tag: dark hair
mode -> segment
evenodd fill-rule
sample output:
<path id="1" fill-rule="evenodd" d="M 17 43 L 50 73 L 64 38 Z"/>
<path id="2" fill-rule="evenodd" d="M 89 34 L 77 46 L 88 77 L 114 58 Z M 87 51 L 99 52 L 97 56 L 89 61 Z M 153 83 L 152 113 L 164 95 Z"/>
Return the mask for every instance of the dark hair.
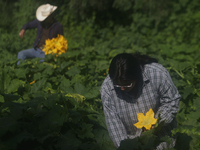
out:
<path id="1" fill-rule="evenodd" d="M 154 62 L 158 62 L 157 60 L 146 55 L 141 55 L 140 53 L 130 54 L 126 53 L 123 53 L 116 55 L 111 62 L 109 69 L 109 75 L 111 79 L 115 81 L 118 80 L 139 80 L 142 76 L 142 69 L 146 63 L 147 64 Z"/>

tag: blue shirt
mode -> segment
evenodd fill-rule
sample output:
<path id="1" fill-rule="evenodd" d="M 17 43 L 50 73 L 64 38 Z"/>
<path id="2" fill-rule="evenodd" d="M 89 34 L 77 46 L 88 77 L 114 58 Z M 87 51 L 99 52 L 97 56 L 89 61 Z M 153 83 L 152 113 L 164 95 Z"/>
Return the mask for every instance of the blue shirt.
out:
<path id="1" fill-rule="evenodd" d="M 42 36 L 42 33 L 43 29 L 40 22 L 36 19 L 36 20 L 29 22 L 22 27 L 22 29 L 32 29 L 37 28 L 37 36 L 33 45 L 34 48 L 36 48 L 39 43 L 40 40 Z M 56 38 L 58 34 L 61 35 L 63 35 L 63 26 L 58 22 L 54 22 L 49 29 L 49 39 Z"/>

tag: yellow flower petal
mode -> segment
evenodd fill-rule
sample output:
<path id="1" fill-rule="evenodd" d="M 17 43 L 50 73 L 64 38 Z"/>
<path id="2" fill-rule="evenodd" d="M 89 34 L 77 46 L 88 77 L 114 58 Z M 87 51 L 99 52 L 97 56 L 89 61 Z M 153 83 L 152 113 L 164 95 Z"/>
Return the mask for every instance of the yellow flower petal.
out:
<path id="1" fill-rule="evenodd" d="M 53 53 L 57 53 L 57 49 L 53 49 L 52 52 Z"/>
<path id="2" fill-rule="evenodd" d="M 139 122 L 138 122 L 135 124 L 134 124 L 137 128 L 141 128 L 144 127 L 148 130 L 150 130 L 152 125 L 156 124 L 157 120 L 157 119 L 154 118 L 154 113 L 152 109 L 150 109 L 146 114 L 146 116 L 143 115 L 143 113 L 138 113 L 137 116 Z"/>
<path id="3" fill-rule="evenodd" d="M 30 82 L 30 84 L 31 84 L 35 83 L 35 79 L 34 81 Z"/>
<path id="4" fill-rule="evenodd" d="M 65 52 L 66 52 L 66 51 L 68 47 L 67 39 L 66 41 L 65 39 L 62 35 L 58 35 L 56 38 L 48 39 L 45 41 L 45 44 L 43 50 L 45 52 L 45 56 L 47 54 L 55 54 L 55 53 L 60 55 L 61 54 Z"/>

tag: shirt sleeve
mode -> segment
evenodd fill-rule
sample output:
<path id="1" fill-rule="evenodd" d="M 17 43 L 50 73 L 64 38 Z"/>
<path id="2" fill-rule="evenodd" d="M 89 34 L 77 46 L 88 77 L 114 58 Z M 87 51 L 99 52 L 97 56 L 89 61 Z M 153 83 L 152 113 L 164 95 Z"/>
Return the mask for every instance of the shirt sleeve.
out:
<path id="1" fill-rule="evenodd" d="M 60 25 L 58 29 L 58 33 L 59 35 L 63 35 L 63 27 L 60 23 Z"/>
<path id="2" fill-rule="evenodd" d="M 34 20 L 25 24 L 25 25 L 21 28 L 26 30 L 27 29 L 32 29 L 37 28 L 38 24 L 39 23 L 37 19 Z"/>
<path id="3" fill-rule="evenodd" d="M 173 83 L 173 82 L 168 71 L 166 69 L 166 72 L 162 73 L 161 80 L 162 81 L 159 87 L 160 103 L 161 105 L 158 110 L 158 113 L 160 113 L 161 121 L 165 121 L 166 124 L 171 123 L 172 121 L 175 117 L 179 109 L 179 101 L 181 98 L 181 97 L 177 89 Z"/>
<path id="4" fill-rule="evenodd" d="M 125 128 L 118 115 L 116 109 L 114 101 L 111 97 L 109 89 L 105 86 L 105 85 L 101 87 L 101 97 L 103 105 L 104 113 L 107 127 L 110 137 L 114 144 L 117 149 L 120 145 L 120 142 L 123 140 L 128 138 L 127 135 Z"/>

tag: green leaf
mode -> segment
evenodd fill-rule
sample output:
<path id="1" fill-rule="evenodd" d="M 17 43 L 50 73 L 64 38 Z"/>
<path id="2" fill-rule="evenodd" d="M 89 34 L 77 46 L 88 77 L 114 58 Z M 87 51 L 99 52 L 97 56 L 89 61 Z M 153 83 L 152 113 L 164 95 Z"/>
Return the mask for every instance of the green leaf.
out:
<path id="1" fill-rule="evenodd" d="M 179 104 L 179 110 L 186 108 L 186 104 L 184 102 L 180 101 Z"/>
<path id="2" fill-rule="evenodd" d="M 17 77 L 19 78 L 26 79 L 26 69 L 23 69 L 19 68 L 21 69 L 16 69 L 14 70 Z"/>
<path id="3" fill-rule="evenodd" d="M 4 103 L 5 101 L 4 102 L 4 98 L 1 94 L 0 97 L 0 103 Z"/>
<path id="4" fill-rule="evenodd" d="M 179 111 L 179 112 L 176 116 L 177 121 L 180 123 L 184 122 L 185 121 L 185 117 L 186 113 L 185 115 L 184 110 L 181 111 Z M 181 110 L 181 108 L 179 109 Z"/>
<path id="5" fill-rule="evenodd" d="M 48 95 L 48 94 L 42 91 L 37 91 L 33 93 L 35 94 L 31 95 L 35 98 L 40 97 L 44 97 L 45 99 Z"/>
<path id="6" fill-rule="evenodd" d="M 61 136 L 59 140 L 58 138 L 58 142 L 55 144 L 56 148 L 56 149 L 60 149 L 63 148 L 62 150 L 66 149 L 73 150 L 77 150 L 77 149 L 80 144 L 82 144 L 81 140 L 79 140 L 75 133 L 70 130 L 68 130 L 68 132 L 62 135 L 62 139 Z M 67 141 L 69 142 L 66 142 Z"/>
<path id="7" fill-rule="evenodd" d="M 79 135 L 77 136 L 81 138 L 81 139 L 88 138 L 93 138 L 94 136 L 93 132 L 92 134 L 92 129 L 93 125 L 92 124 L 88 124 L 84 123 L 81 125 L 81 129 L 77 129 L 75 132 Z"/>
<path id="8" fill-rule="evenodd" d="M 21 97 L 20 96 L 11 94 L 4 94 L 3 97 L 4 95 L 4 100 L 7 101 L 12 101 L 17 100 Z"/>
<path id="9" fill-rule="evenodd" d="M 140 142 L 139 144 L 139 139 L 137 138 L 133 139 L 128 139 L 122 140 L 118 149 L 116 150 L 131 150 L 136 149 L 134 150 L 139 150 Z"/>
<path id="10" fill-rule="evenodd" d="M 181 7 L 185 7 L 189 0 L 179 0 L 179 3 L 183 6 Z"/>
<path id="11" fill-rule="evenodd" d="M 44 75 L 48 74 L 46 75 L 52 75 L 54 72 L 54 68 L 51 66 L 47 66 L 45 70 L 43 72 Z"/>
<path id="12" fill-rule="evenodd" d="M 184 99 L 187 98 L 188 95 L 193 93 L 194 89 L 190 86 L 189 85 L 185 87 L 184 90 L 184 94 L 182 95 Z"/>
<path id="13" fill-rule="evenodd" d="M 71 97 L 72 97 L 78 101 L 76 102 L 82 103 L 85 99 L 85 97 L 79 94 L 73 93 L 69 93 L 64 96 Z"/>
<path id="14" fill-rule="evenodd" d="M 31 92 L 33 93 L 38 91 L 42 89 L 45 85 L 47 79 L 44 78 L 40 80 L 35 82 L 33 85 L 32 89 L 31 87 Z"/>
<path id="15" fill-rule="evenodd" d="M 67 100 L 69 103 L 67 103 L 67 106 L 71 108 L 71 107 L 74 108 L 74 106 L 78 106 L 79 105 L 79 102 L 75 98 L 71 97 L 68 96 L 68 95 L 65 95 L 67 97 Z M 70 106 L 72 106 L 70 107 Z"/>
<path id="16" fill-rule="evenodd" d="M 9 140 L 8 144 L 7 144 L 10 149 L 17 149 L 17 147 L 19 144 L 20 143 L 26 142 L 28 140 L 33 140 L 37 137 L 32 136 L 34 135 L 26 131 L 23 131 L 18 134 L 16 134 L 10 138 L 9 138 L 8 142 Z M 13 144 L 10 144 L 11 143 Z"/>
<path id="17" fill-rule="evenodd" d="M 92 63 L 96 63 L 95 64 L 96 71 L 104 71 L 102 70 L 106 71 L 104 70 L 108 69 L 109 66 L 108 61 L 104 60 L 97 60 Z"/>
<path id="18" fill-rule="evenodd" d="M 60 69 L 59 67 L 60 72 L 66 69 L 66 67 L 67 67 L 72 63 L 70 62 L 63 62 L 62 64 L 61 62 Z"/>
<path id="19" fill-rule="evenodd" d="M 40 73 L 35 73 L 34 76 L 34 80 L 40 80 L 42 78 L 42 74 Z"/>
<path id="20" fill-rule="evenodd" d="M 200 98 L 199 97 L 193 100 L 194 102 L 194 107 L 197 109 L 195 110 L 200 110 Z"/>
<path id="21" fill-rule="evenodd" d="M 6 134 L 7 130 L 8 131 L 14 132 L 19 126 L 19 123 L 18 125 L 14 118 L 10 117 L 12 116 L 8 116 L 6 117 L 0 118 L 0 129 L 1 127 L 0 133 L 0 137 L 1 137 Z"/>
<path id="22" fill-rule="evenodd" d="M 167 142 L 170 146 L 171 142 L 171 138 L 167 136 L 163 136 L 165 137 L 162 137 L 161 136 L 160 141 L 165 142 Z"/>
<path id="23" fill-rule="evenodd" d="M 22 117 L 22 113 L 25 108 L 25 106 L 24 105 L 20 103 L 10 102 L 6 101 L 3 105 L 4 108 L 8 107 L 10 111 L 10 114 L 13 118 L 18 119 Z"/>
<path id="24" fill-rule="evenodd" d="M 46 111 L 46 113 L 41 114 L 42 115 L 44 116 L 42 117 L 41 115 L 41 118 L 42 119 L 38 120 L 38 128 L 40 129 L 37 133 L 38 136 L 40 136 L 40 142 L 42 142 L 47 138 L 49 138 L 45 136 L 54 132 L 59 132 L 65 121 L 67 116 L 61 107 L 57 105 L 58 106 L 54 106 L 50 111 Z M 38 115 L 39 119 L 40 117 Z M 40 114 L 37 114 L 39 115 L 40 115 Z"/>
<path id="25" fill-rule="evenodd" d="M 73 89 L 71 88 L 71 84 L 70 80 L 66 78 L 63 76 L 61 78 L 60 86 L 59 87 L 61 91 L 73 93 Z M 68 89 L 68 90 L 67 91 L 67 89 Z M 69 89 L 70 89 L 70 90 L 69 91 Z"/>
<path id="26" fill-rule="evenodd" d="M 189 150 L 190 148 L 190 143 L 192 139 L 192 137 L 184 133 L 178 133 L 178 135 L 175 147 L 174 148 L 178 150 L 184 150 L 182 149 Z"/>
<path id="27" fill-rule="evenodd" d="M 11 81 L 9 85 L 9 87 L 8 85 L 6 91 L 7 89 L 7 93 L 16 92 L 18 89 L 22 84 L 22 83 L 19 79 L 15 79 Z"/>
<path id="28" fill-rule="evenodd" d="M 43 97 L 36 97 L 36 98 L 29 100 L 26 104 L 27 108 L 31 108 L 36 109 L 41 106 L 43 101 L 45 101 L 45 98 Z"/>
<path id="29" fill-rule="evenodd" d="M 187 116 L 187 118 L 191 119 L 192 122 L 191 123 L 196 123 L 196 122 L 200 117 L 200 111 L 198 108 L 198 111 L 191 111 Z M 194 121 L 192 121 L 192 120 L 193 120 Z"/>
<path id="30" fill-rule="evenodd" d="M 141 144 L 142 142 L 142 147 L 145 149 L 154 149 L 155 147 L 159 142 L 158 139 L 156 142 L 156 136 L 149 131 L 145 132 L 143 132 L 141 137 L 140 138 Z"/>
<path id="31" fill-rule="evenodd" d="M 113 143 L 112 140 L 111 140 L 107 130 L 98 128 L 99 129 L 94 130 L 94 133 L 95 139 L 98 144 L 101 148 L 99 149 L 106 150 L 116 150 L 116 148 L 115 148 Z"/>
<path id="32" fill-rule="evenodd" d="M 87 88 L 83 85 L 80 83 L 75 83 L 74 88 L 74 92 L 80 94 L 80 95 L 84 95 L 87 91 Z"/>
<path id="33" fill-rule="evenodd" d="M 8 75 L 4 75 L 4 82 L 3 80 L 4 86 L 3 85 L 4 88 L 4 92 L 8 93 L 5 91 L 7 91 L 11 81 L 12 80 L 10 76 Z"/>
<path id="34" fill-rule="evenodd" d="M 75 67 L 70 68 L 70 70 L 66 72 L 66 76 L 67 75 L 71 77 L 73 77 L 73 76 L 80 73 L 80 69 L 78 67 L 74 66 Z"/>
<path id="35" fill-rule="evenodd" d="M 87 98 L 85 99 L 93 99 L 98 97 L 99 95 L 100 97 L 100 93 L 99 90 L 100 92 L 100 87 L 95 87 L 93 88 L 83 95 Z"/>
<path id="36" fill-rule="evenodd" d="M 58 100 L 59 102 L 59 99 L 58 94 L 54 94 L 50 95 L 47 99 L 48 100 L 43 100 L 43 102 L 42 102 L 44 105 L 45 106 L 49 109 L 52 109 L 54 106 L 55 108 L 55 106 L 57 102 Z"/>

